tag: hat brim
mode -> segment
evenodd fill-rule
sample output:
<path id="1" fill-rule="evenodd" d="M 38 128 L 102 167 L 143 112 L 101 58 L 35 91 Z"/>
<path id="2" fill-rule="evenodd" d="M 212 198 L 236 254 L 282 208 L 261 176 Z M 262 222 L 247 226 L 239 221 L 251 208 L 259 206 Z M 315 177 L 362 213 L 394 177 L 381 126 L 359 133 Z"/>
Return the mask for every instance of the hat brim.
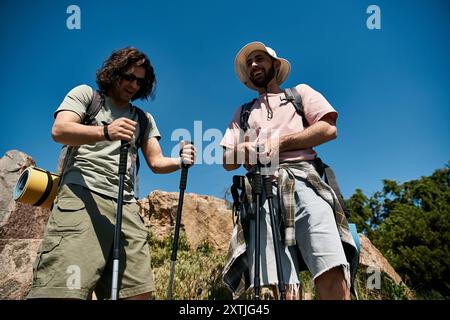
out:
<path id="1" fill-rule="evenodd" d="M 263 43 L 259 42 L 253 42 L 246 45 L 240 50 L 236 56 L 235 61 L 235 71 L 240 81 L 253 90 L 259 91 L 258 89 L 248 77 L 246 70 L 246 62 L 248 55 L 255 51 L 259 50 L 265 52 L 270 55 L 266 47 Z M 277 57 L 273 58 L 281 62 L 280 67 L 276 76 L 277 83 L 280 85 L 288 78 L 290 71 L 291 67 L 289 62 L 285 59 Z"/>

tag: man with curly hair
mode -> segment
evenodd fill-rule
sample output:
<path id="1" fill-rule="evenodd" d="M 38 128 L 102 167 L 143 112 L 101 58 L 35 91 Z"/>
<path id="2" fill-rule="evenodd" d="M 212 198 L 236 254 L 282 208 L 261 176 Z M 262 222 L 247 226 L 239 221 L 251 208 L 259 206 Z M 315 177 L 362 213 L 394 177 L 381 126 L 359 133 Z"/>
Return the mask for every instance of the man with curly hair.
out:
<path id="1" fill-rule="evenodd" d="M 77 86 L 68 93 L 55 113 L 52 136 L 55 141 L 70 146 L 60 186 L 33 269 L 33 286 L 27 298 L 49 298 L 90 299 L 94 291 L 98 299 L 109 298 L 111 292 L 112 264 L 112 254 L 118 194 L 118 182 L 119 150 L 122 140 L 130 143 L 124 187 L 120 261 L 118 287 L 120 299 L 149 299 L 155 288 L 152 272 L 146 228 L 139 214 L 139 207 L 134 196 L 134 164 L 139 144 L 148 165 L 154 173 L 169 173 L 180 169 L 182 164 L 190 165 L 194 163 L 195 150 L 192 144 L 183 145 L 179 158 L 164 157 L 159 144 L 160 134 L 152 116 L 147 112 L 148 123 L 144 127 L 139 124 L 138 109 L 129 102 L 138 99 L 146 99 L 153 94 L 156 82 L 153 68 L 147 56 L 135 48 L 129 47 L 114 51 L 97 73 L 98 92 L 86 85 Z M 88 125 L 84 121 L 88 108 L 98 93 L 101 97 L 102 105 L 92 124 Z M 140 130 L 144 131 L 143 138 L 138 144 L 137 137 L 143 136 Z"/>

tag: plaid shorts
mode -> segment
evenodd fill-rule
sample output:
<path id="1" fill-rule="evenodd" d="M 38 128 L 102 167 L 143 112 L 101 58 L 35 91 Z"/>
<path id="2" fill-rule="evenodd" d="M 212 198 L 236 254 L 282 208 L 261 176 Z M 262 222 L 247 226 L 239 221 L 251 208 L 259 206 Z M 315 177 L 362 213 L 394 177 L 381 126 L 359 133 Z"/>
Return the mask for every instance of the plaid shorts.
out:
<path id="1" fill-rule="evenodd" d="M 89 299 L 94 291 L 98 299 L 110 298 L 111 293 L 112 271 L 112 254 L 117 206 L 117 200 L 92 192 L 83 186 L 71 184 L 61 186 L 48 222 L 46 231 L 38 252 L 33 268 L 33 281 L 32 288 L 27 298 L 66 298 Z M 138 203 L 124 203 L 122 211 L 121 243 L 118 286 L 119 290 L 119 298 L 125 298 L 153 291 L 155 290 L 153 275 L 151 268 L 150 252 L 147 240 L 147 230 L 139 213 Z"/>

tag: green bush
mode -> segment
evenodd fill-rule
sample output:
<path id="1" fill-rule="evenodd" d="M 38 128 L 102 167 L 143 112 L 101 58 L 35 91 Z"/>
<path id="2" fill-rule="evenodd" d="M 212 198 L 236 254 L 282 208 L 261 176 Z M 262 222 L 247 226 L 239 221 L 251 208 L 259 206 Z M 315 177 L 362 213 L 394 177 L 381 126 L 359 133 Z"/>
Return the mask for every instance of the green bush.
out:
<path id="1" fill-rule="evenodd" d="M 209 243 L 206 242 L 202 244 L 195 250 L 190 248 L 185 233 L 181 230 L 180 235 L 175 267 L 173 293 L 173 299 L 201 300 L 206 299 L 210 300 L 217 299 L 231 299 L 231 295 L 222 283 L 221 279 L 221 275 L 224 265 L 225 255 L 213 251 Z M 150 231 L 148 239 L 151 249 L 152 266 L 155 277 L 156 285 L 155 299 L 167 299 L 167 290 L 168 290 L 172 248 L 172 236 L 162 240 L 158 240 Z"/>

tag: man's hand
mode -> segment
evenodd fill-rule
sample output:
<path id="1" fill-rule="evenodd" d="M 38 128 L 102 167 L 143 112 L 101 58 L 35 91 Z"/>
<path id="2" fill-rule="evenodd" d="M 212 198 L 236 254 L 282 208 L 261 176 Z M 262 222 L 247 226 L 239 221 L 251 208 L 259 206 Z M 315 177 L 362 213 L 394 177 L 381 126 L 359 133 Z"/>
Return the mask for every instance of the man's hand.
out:
<path id="1" fill-rule="evenodd" d="M 247 140 L 247 141 L 241 143 L 236 146 L 235 151 L 237 159 L 237 163 L 244 163 L 244 167 L 248 170 L 252 167 L 257 163 L 257 159 L 256 144 L 255 142 L 251 142 Z"/>
<path id="2" fill-rule="evenodd" d="M 264 143 L 251 142 L 247 140 L 237 145 L 234 149 L 228 148 L 225 151 L 223 160 L 225 169 L 228 170 L 236 170 L 242 163 L 247 170 L 249 170 L 257 164 L 258 158 L 261 164 L 268 164 L 272 162 L 278 163 L 279 151 L 279 141 L 278 137 Z"/>
<path id="3" fill-rule="evenodd" d="M 279 161 L 280 147 L 280 140 L 278 136 L 276 137 L 272 137 L 265 142 L 260 149 L 258 155 L 261 163 L 264 164 L 268 164 L 276 159 Z"/>
<path id="4" fill-rule="evenodd" d="M 117 119 L 107 126 L 109 136 L 113 141 L 118 140 L 131 141 L 133 138 L 134 134 L 136 130 L 136 126 L 137 122 L 134 121 L 124 117 Z"/>
<path id="5" fill-rule="evenodd" d="M 189 143 L 188 145 L 185 141 L 181 141 L 180 144 L 180 168 L 182 163 L 183 164 L 189 166 L 193 165 L 195 161 L 197 151 L 196 150 L 193 144 Z"/>

